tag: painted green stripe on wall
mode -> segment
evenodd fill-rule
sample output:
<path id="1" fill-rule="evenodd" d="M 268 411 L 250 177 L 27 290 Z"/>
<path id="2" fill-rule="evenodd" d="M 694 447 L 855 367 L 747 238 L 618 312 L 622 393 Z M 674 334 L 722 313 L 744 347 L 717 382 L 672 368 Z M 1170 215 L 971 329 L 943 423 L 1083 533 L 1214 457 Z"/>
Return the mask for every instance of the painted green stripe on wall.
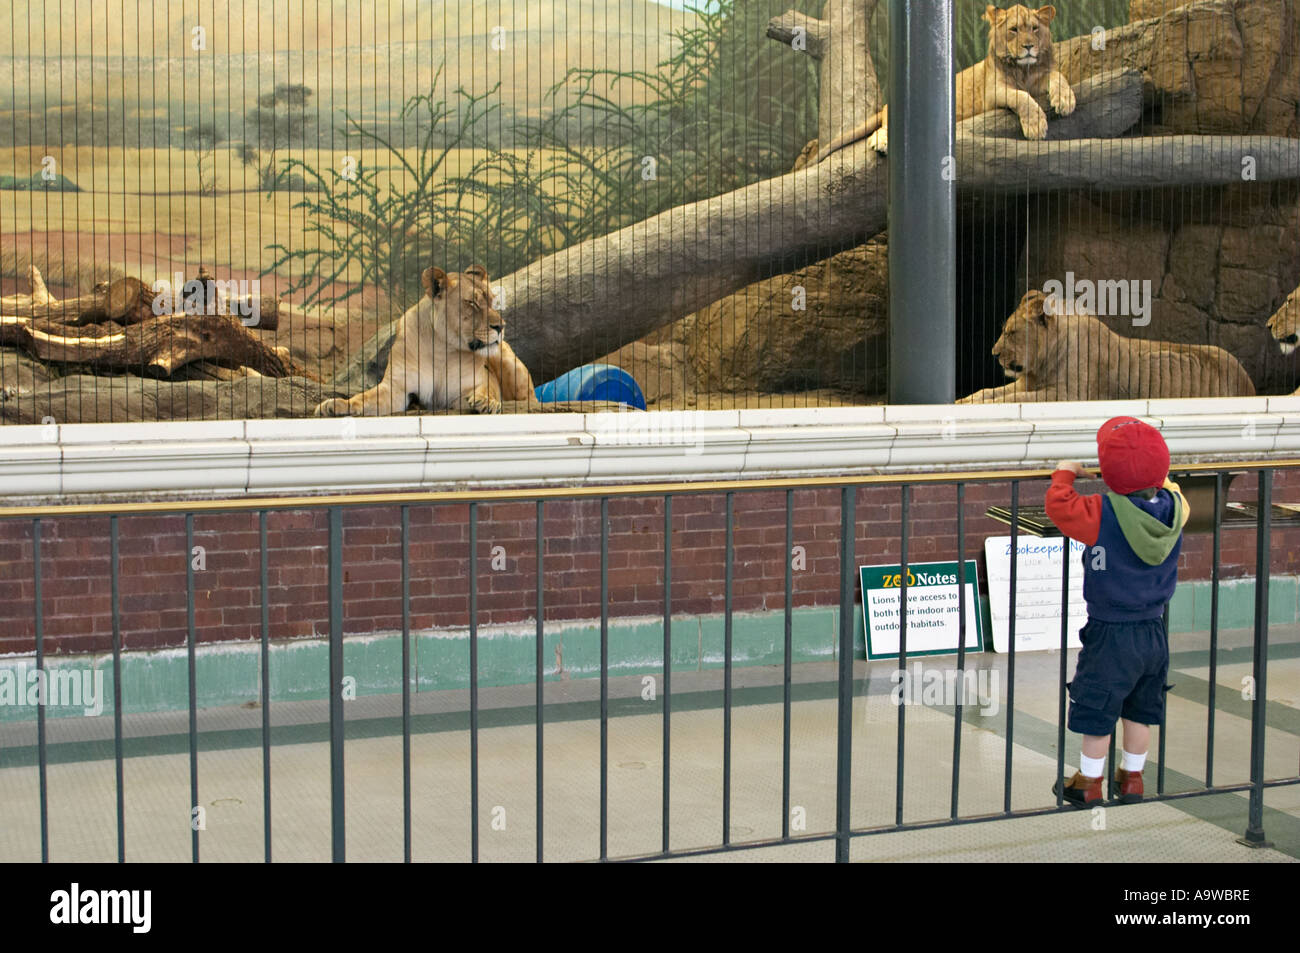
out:
<path id="1" fill-rule="evenodd" d="M 182 710 L 189 705 L 185 649 L 123 653 L 123 711 L 130 713 Z M 196 658 L 197 705 L 202 708 L 240 705 L 260 698 L 260 644 L 251 642 L 200 646 Z M 327 643 L 322 639 L 272 643 L 269 676 L 273 701 L 317 700 L 326 697 L 328 678 Z M 507 627 L 485 627 L 479 630 L 479 686 L 490 687 L 531 683 L 535 676 L 535 627 L 525 624 Z M 469 656 L 467 631 L 412 633 L 412 676 L 415 692 L 469 688 Z M 346 688 L 358 696 L 400 692 L 401 633 L 347 637 L 344 647 Z M 547 625 L 542 649 L 545 681 L 599 677 L 600 633 L 598 621 Z M 674 673 L 712 669 L 724 666 L 725 619 L 720 615 L 674 617 L 672 628 L 672 666 Z M 610 675 L 660 673 L 663 643 L 661 619 L 610 620 Z M 781 665 L 784 657 L 784 612 L 776 611 L 733 615 L 733 665 Z M 792 610 L 792 655 L 795 662 L 829 661 L 836 659 L 838 610 L 824 606 Z M 1194 581 L 1179 586 L 1169 608 L 1172 631 L 1208 631 L 1212 588 L 1208 582 Z M 0 721 L 35 720 L 35 708 L 24 693 L 15 696 L 16 683 L 35 668 L 32 657 L 0 658 Z M 91 673 L 87 685 L 101 686 L 100 711 L 111 715 L 113 688 L 111 655 L 47 658 L 50 672 Z M 1226 581 L 1220 584 L 1219 613 L 1221 629 L 1248 628 L 1254 619 L 1254 582 L 1248 579 Z M 1282 625 L 1300 622 L 1300 578 L 1287 576 L 1269 580 L 1270 623 Z M 83 717 L 84 706 L 47 707 L 47 717 Z M 864 656 L 861 607 L 855 607 L 855 655 Z"/>

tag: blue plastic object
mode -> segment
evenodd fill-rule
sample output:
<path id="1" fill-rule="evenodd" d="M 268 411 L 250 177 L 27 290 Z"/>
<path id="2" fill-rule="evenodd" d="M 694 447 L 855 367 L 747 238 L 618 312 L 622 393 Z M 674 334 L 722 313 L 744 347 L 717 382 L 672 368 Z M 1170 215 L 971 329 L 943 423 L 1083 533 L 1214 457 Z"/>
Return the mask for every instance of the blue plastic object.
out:
<path id="1" fill-rule="evenodd" d="M 576 368 L 551 381 L 535 387 L 537 399 L 542 402 L 573 401 L 591 401 L 596 400 L 621 402 L 635 409 L 646 410 L 646 405 L 643 393 L 634 378 L 621 368 L 612 365 L 592 363 Z"/>

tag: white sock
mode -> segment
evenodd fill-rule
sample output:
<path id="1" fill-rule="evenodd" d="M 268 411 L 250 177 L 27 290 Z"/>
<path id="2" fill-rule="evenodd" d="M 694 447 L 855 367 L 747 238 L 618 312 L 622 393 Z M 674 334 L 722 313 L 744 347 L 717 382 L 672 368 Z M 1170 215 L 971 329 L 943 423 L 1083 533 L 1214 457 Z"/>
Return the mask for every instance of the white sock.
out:
<path id="1" fill-rule="evenodd" d="M 1104 755 L 1100 758 L 1091 758 L 1086 755 L 1081 753 L 1080 758 L 1080 772 L 1086 777 L 1093 778 L 1104 777 L 1106 759 Z"/>
<path id="2" fill-rule="evenodd" d="M 1136 754 L 1123 750 L 1122 755 L 1122 766 L 1124 770 L 1133 773 L 1140 773 L 1143 769 L 1147 755 L 1146 753 Z"/>

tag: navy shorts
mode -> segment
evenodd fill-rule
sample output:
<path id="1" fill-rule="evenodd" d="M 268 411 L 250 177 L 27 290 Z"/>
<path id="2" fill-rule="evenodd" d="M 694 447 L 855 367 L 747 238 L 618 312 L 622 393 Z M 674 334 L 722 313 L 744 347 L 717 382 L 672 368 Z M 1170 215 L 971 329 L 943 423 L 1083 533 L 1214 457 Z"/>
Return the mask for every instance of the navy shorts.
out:
<path id="1" fill-rule="evenodd" d="M 1069 731 L 1102 737 L 1111 734 L 1118 717 L 1149 725 L 1163 723 L 1169 659 L 1167 633 L 1162 618 L 1132 622 L 1108 622 L 1090 619 L 1080 632 L 1082 647 L 1077 660 L 1074 678 L 1068 685 L 1070 700 L 1068 719 Z"/>

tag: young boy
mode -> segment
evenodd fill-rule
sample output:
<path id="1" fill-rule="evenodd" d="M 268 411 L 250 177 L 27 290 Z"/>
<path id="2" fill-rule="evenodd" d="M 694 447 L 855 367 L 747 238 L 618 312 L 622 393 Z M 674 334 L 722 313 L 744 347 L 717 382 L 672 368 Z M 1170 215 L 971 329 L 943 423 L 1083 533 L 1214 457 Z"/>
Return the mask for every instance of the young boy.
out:
<path id="1" fill-rule="evenodd" d="M 1062 799 L 1079 808 L 1102 804 L 1106 754 L 1117 717 L 1123 719 L 1123 762 L 1116 770 L 1120 803 L 1133 803 L 1143 799 L 1142 775 L 1152 724 L 1162 724 L 1169 656 L 1163 612 L 1175 589 L 1183 529 L 1190 511 L 1178 486 L 1168 479 L 1169 451 L 1157 429 L 1132 417 L 1115 417 L 1103 424 L 1097 434 L 1099 469 L 1108 493 L 1081 497 L 1072 486 L 1076 476 L 1089 474 L 1077 461 L 1060 461 L 1046 496 L 1046 513 L 1065 536 L 1084 543 L 1083 566 L 1088 622 L 1080 632 L 1081 648 L 1070 687 L 1069 730 L 1083 735 L 1079 770 L 1064 785 Z"/>

